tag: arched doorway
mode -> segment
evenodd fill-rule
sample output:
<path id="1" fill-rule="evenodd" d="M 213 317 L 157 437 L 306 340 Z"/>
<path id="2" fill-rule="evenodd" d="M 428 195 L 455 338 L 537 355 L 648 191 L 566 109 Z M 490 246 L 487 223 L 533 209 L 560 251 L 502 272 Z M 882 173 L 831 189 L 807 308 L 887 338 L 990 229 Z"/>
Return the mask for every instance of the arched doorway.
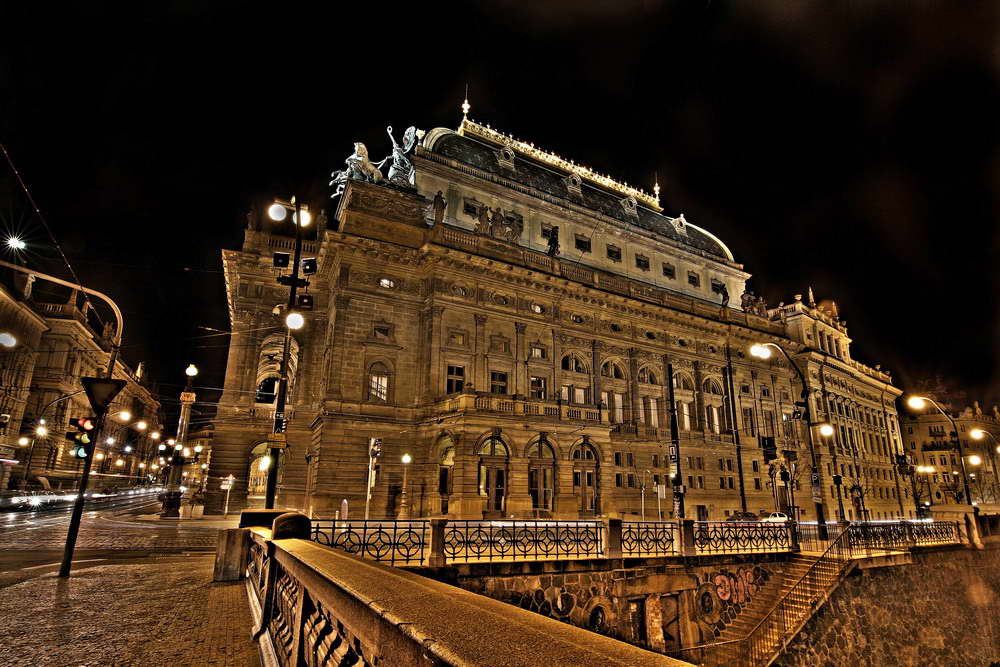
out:
<path id="1" fill-rule="evenodd" d="M 528 469 L 528 485 L 532 503 L 532 510 L 537 515 L 548 515 L 553 508 L 555 469 L 555 457 L 553 449 L 544 432 L 539 438 L 529 445 L 526 454 L 529 460 Z"/>
<path id="2" fill-rule="evenodd" d="M 509 449 L 499 435 L 493 434 L 483 441 L 478 450 L 479 459 L 479 493 L 487 499 L 484 509 L 484 518 L 501 518 L 505 511 L 508 482 L 509 458 Z"/>
<path id="3" fill-rule="evenodd" d="M 439 463 L 438 474 L 438 491 L 440 498 L 440 514 L 446 514 L 449 512 L 449 502 L 453 489 L 453 475 L 455 452 L 455 448 L 452 440 L 450 436 L 443 436 L 439 442 L 439 455 L 438 459 Z"/>
<path id="4" fill-rule="evenodd" d="M 573 491 L 578 499 L 578 510 L 582 518 L 588 518 L 596 516 L 599 512 L 599 459 L 596 450 L 586 437 L 572 450 L 573 480 Z"/>
<path id="5" fill-rule="evenodd" d="M 248 483 L 247 494 L 248 507 L 262 507 L 265 501 L 268 471 L 274 463 L 269 455 L 267 442 L 261 442 L 252 449 L 250 453 L 247 476 Z"/>

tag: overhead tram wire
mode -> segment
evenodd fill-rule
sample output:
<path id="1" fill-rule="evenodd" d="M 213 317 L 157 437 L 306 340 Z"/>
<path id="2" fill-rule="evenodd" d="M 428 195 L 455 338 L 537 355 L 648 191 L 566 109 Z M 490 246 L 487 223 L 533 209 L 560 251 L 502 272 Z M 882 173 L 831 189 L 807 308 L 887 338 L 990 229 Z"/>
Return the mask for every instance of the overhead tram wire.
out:
<path id="1" fill-rule="evenodd" d="M 83 289 L 83 284 L 62 248 L 47 222 L 41 210 L 13 161 L 5 145 L 0 141 L 0 149 L 3 153 L 18 182 L 42 225 L 69 271 L 74 282 L 79 286 L 85 302 L 103 328 L 105 323 L 94 306 L 88 294 Z"/>

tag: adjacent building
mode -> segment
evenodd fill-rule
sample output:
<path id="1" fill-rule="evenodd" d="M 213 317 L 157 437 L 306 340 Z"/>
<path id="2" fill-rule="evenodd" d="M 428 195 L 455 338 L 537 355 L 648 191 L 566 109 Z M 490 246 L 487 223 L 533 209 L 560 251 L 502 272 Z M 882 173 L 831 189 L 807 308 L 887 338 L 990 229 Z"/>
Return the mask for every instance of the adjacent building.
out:
<path id="1" fill-rule="evenodd" d="M 308 277 L 312 306 L 290 344 L 289 445 L 281 455 L 278 504 L 329 517 L 346 507 L 350 517 L 364 516 L 371 440 L 381 440 L 381 456 L 375 459 L 370 514 L 374 517 L 670 517 L 675 513 L 674 491 L 681 492 L 687 517 L 720 521 L 739 511 L 762 515 L 779 509 L 815 521 L 818 503 L 826 518 L 892 518 L 911 513 L 893 463 L 902 446 L 894 402 L 900 393 L 886 373 L 853 360 L 846 326 L 830 308 L 800 297 L 771 309 L 745 289 L 750 275 L 721 239 L 682 216 L 664 215 L 657 193 L 639 190 L 465 118 L 458 130 L 408 131 L 387 178 L 376 172 L 363 146 L 356 145 L 329 219 L 319 214 L 303 244 L 304 257 L 317 259 L 318 271 Z M 233 336 L 214 435 L 211 479 L 235 476 L 230 509 L 260 502 L 270 461 L 267 450 L 284 335 L 281 306 L 288 297 L 272 255 L 294 249 L 290 223 L 273 223 L 255 210 L 250 213 L 242 248 L 222 251 Z M 762 361 L 748 351 L 767 342 L 787 351 Z M 207 512 L 220 512 L 225 493 L 211 486 Z M 835 427 L 831 437 L 820 435 L 821 421 Z M 804 421 L 803 381 L 811 419 Z"/>

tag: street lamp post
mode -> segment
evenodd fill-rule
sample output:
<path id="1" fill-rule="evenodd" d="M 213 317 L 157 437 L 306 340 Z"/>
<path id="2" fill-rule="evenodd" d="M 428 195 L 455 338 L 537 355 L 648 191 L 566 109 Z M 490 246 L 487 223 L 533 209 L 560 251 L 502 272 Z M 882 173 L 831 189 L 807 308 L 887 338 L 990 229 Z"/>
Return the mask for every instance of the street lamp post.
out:
<path id="1" fill-rule="evenodd" d="M 964 453 L 957 426 L 952 416 L 947 412 L 934 400 L 923 396 L 911 396 L 907 401 L 907 405 L 912 409 L 918 411 L 923 410 L 929 402 L 939 412 L 946 417 L 952 428 L 951 435 L 961 463 L 963 488 L 965 499 L 968 504 L 972 504 L 972 498 L 968 482 L 968 478 Z"/>
<path id="2" fill-rule="evenodd" d="M 412 460 L 410 454 L 406 453 L 400 458 L 403 465 L 403 478 L 400 507 L 398 518 L 400 520 L 410 520 L 410 509 L 407 491 L 408 483 L 408 467 Z"/>
<path id="3" fill-rule="evenodd" d="M 802 415 L 807 425 L 808 438 L 811 460 L 811 488 L 820 539 L 827 539 L 827 533 L 825 511 L 822 499 L 822 487 L 820 481 L 820 472 L 814 440 L 813 428 L 818 425 L 812 421 L 807 380 L 801 368 L 794 361 L 783 347 L 774 343 L 762 343 L 753 345 L 750 350 L 752 356 L 762 359 L 769 359 L 771 355 L 770 348 L 775 348 L 781 352 L 796 372 L 802 385 L 800 406 L 803 410 Z"/>
<path id="4" fill-rule="evenodd" d="M 301 328 L 305 322 L 303 316 L 295 311 L 297 290 L 307 282 L 299 277 L 302 249 L 302 227 L 307 226 L 311 220 L 308 210 L 302 209 L 297 198 L 293 197 L 290 203 L 276 202 L 269 207 L 268 214 L 273 221 L 280 222 L 286 218 L 289 210 L 295 210 L 292 219 L 295 232 L 294 253 L 290 280 L 282 280 L 283 276 L 278 281 L 289 286 L 289 296 L 285 320 L 286 326 L 281 359 L 272 433 L 270 439 L 269 454 L 273 463 L 268 470 L 265 497 L 265 509 L 274 509 L 279 470 L 280 454 L 286 445 L 287 420 L 285 415 L 288 385 L 288 361 L 291 343 L 291 330 Z"/>
<path id="5" fill-rule="evenodd" d="M 163 499 L 161 517 L 168 519 L 180 519 L 182 469 L 185 463 L 184 450 L 184 445 L 187 441 L 191 409 L 196 397 L 192 385 L 193 379 L 198 373 L 198 369 L 191 363 L 185 371 L 187 381 L 185 389 L 180 395 L 181 407 L 176 441 L 171 452 L 170 469 L 168 480 L 168 487 Z"/>

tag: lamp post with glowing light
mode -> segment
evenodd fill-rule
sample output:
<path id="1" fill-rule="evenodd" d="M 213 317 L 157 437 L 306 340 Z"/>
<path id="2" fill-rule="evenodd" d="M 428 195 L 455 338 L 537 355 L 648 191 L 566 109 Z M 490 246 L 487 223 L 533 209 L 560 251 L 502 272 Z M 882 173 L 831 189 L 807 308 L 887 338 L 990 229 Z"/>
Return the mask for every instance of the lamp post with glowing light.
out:
<path id="1" fill-rule="evenodd" d="M 304 316 L 295 310 L 297 303 L 296 297 L 298 288 L 306 286 L 307 282 L 299 277 L 302 251 L 302 228 L 310 224 L 311 217 L 307 209 L 303 208 L 294 196 L 289 204 L 278 200 L 268 208 L 268 216 L 277 223 L 285 220 L 289 211 L 293 209 L 292 219 L 295 235 L 295 242 L 291 277 L 281 276 L 278 282 L 289 285 L 289 295 L 285 320 L 285 333 L 279 369 L 279 379 L 276 398 L 272 434 L 269 440 L 269 455 L 272 463 L 268 469 L 265 497 L 265 509 L 274 509 L 279 470 L 280 454 L 286 445 L 287 418 L 285 414 L 286 408 L 288 384 L 288 361 L 291 343 L 291 331 L 302 328 L 305 322 Z"/>
<path id="2" fill-rule="evenodd" d="M 750 354 L 758 359 L 767 360 L 772 356 L 771 348 L 779 350 L 795 371 L 802 386 L 800 395 L 802 400 L 798 403 L 802 410 L 802 417 L 807 426 L 808 442 L 811 460 L 811 489 L 816 515 L 819 537 L 824 540 L 828 537 L 824 504 L 822 500 L 822 486 L 820 480 L 820 470 L 814 440 L 813 428 L 821 425 L 813 423 L 811 413 L 808 387 L 805 375 L 801 369 L 782 346 L 770 342 L 754 344 L 750 349 Z M 843 520 L 843 513 L 841 504 L 841 517 Z"/>
<path id="3" fill-rule="evenodd" d="M 970 431 L 970 436 L 977 441 L 989 437 L 993 444 L 992 448 L 989 449 L 990 457 L 993 473 L 993 484 L 994 490 L 993 499 L 995 503 L 1000 501 L 1000 487 L 998 487 L 998 478 L 995 453 L 1000 452 L 1000 444 L 998 444 L 997 438 L 990 432 L 979 428 L 975 428 Z"/>
<path id="4" fill-rule="evenodd" d="M 936 472 L 933 466 L 918 465 L 914 468 L 915 473 L 911 478 L 915 506 L 918 518 L 923 516 L 928 510 L 933 500 L 933 494 L 930 482 L 930 475 Z M 927 499 L 922 506 L 920 503 L 920 495 L 918 491 L 917 475 L 921 475 L 927 487 Z"/>
<path id="5" fill-rule="evenodd" d="M 178 424 L 177 437 L 171 453 L 168 487 L 163 497 L 161 518 L 180 519 L 182 469 L 186 461 L 184 453 L 185 449 L 184 444 L 187 440 L 191 409 L 196 397 L 192 384 L 194 378 L 198 373 L 198 368 L 191 363 L 185 370 L 187 378 L 185 390 L 180 394 L 181 408 Z M 161 445 L 161 450 L 167 448 Z"/>
<path id="6" fill-rule="evenodd" d="M 907 399 L 907 404 L 912 410 L 921 411 L 926 407 L 928 403 L 944 416 L 945 416 L 951 425 L 952 429 L 951 435 L 961 463 L 963 490 L 966 503 L 972 504 L 972 498 L 968 482 L 968 478 L 964 453 L 957 426 L 952 416 L 947 412 L 935 401 L 927 397 L 914 395 Z"/>
<path id="7" fill-rule="evenodd" d="M 403 478 L 402 489 L 400 499 L 400 507 L 398 517 L 399 520 L 410 520 L 410 511 L 407 491 L 408 481 L 408 467 L 412 460 L 410 454 L 406 453 L 400 458 L 403 465 Z"/>

